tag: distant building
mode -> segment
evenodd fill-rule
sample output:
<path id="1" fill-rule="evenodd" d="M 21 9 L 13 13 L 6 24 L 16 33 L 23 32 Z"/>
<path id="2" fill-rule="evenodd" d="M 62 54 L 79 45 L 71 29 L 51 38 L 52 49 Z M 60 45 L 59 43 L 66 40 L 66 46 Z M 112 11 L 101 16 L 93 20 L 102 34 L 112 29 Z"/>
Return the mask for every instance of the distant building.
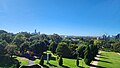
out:
<path id="1" fill-rule="evenodd" d="M 32 34 L 36 35 L 40 35 L 40 32 L 37 32 L 36 28 L 35 30 Z"/>

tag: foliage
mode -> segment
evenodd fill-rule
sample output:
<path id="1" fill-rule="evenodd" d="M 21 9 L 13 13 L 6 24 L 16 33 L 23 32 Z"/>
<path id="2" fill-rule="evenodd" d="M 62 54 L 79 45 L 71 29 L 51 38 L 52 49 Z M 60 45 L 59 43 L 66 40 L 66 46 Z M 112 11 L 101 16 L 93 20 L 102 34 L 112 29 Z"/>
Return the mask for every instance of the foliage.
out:
<path id="1" fill-rule="evenodd" d="M 8 54 L 12 57 L 16 52 L 17 48 L 17 46 L 15 45 L 9 45 L 5 47 L 5 49 L 7 53 Z"/>
<path id="2" fill-rule="evenodd" d="M 119 52 L 120 54 L 120 42 L 116 43 L 112 45 L 112 50 L 116 52 Z"/>
<path id="3" fill-rule="evenodd" d="M 4 55 L 5 53 L 5 47 L 9 44 L 5 41 L 0 41 L 0 55 Z"/>
<path id="4" fill-rule="evenodd" d="M 7 43 L 11 43 L 14 37 L 15 36 L 11 33 L 2 33 L 1 35 L 0 33 L 0 38 L 1 40 L 5 40 Z"/>
<path id="5" fill-rule="evenodd" d="M 78 51 L 76 51 L 79 56 L 79 57 L 84 58 L 84 53 L 86 46 L 84 45 L 80 45 L 76 50 Z"/>
<path id="6" fill-rule="evenodd" d="M 42 55 L 43 53 L 43 52 L 47 51 L 47 45 L 42 41 L 37 41 L 33 44 L 32 45 L 31 47 L 30 45 L 30 50 L 37 54 L 38 54 Z"/>
<path id="7" fill-rule="evenodd" d="M 49 37 L 51 40 L 56 42 L 57 43 L 58 43 L 63 40 L 62 39 L 58 34 L 52 34 L 54 35 L 50 35 Z"/>
<path id="8" fill-rule="evenodd" d="M 59 43 L 56 50 L 56 54 L 60 56 L 61 55 L 64 57 L 71 57 L 71 52 L 66 43 L 64 42 L 60 42 L 62 43 Z"/>
<path id="9" fill-rule="evenodd" d="M 57 43 L 55 42 L 51 42 L 49 48 L 50 51 L 54 54 L 56 50 L 57 46 Z"/>
<path id="10" fill-rule="evenodd" d="M 76 64 L 78 67 L 79 65 L 79 59 L 77 57 Z"/>
<path id="11" fill-rule="evenodd" d="M 26 41 L 26 37 L 22 34 L 17 34 L 12 42 L 13 44 L 17 45 L 18 49 L 19 48 L 21 44 L 25 41 Z"/>
<path id="12" fill-rule="evenodd" d="M 44 61 L 43 56 L 42 54 L 40 61 L 40 65 L 44 66 L 42 65 L 44 65 Z"/>
<path id="13" fill-rule="evenodd" d="M 19 63 L 19 61 L 15 59 L 8 56 L 0 56 L 0 68 L 17 68 L 17 63 Z"/>
<path id="14" fill-rule="evenodd" d="M 61 55 L 58 61 L 59 65 L 62 66 L 63 64 L 63 60 Z"/>
<path id="15" fill-rule="evenodd" d="M 20 47 L 20 52 L 25 52 L 29 50 L 30 43 L 26 41 L 27 42 L 22 43 Z"/>
<path id="16" fill-rule="evenodd" d="M 84 57 L 84 61 L 87 65 L 91 65 L 90 64 L 92 60 L 91 54 L 92 56 L 90 49 L 89 45 L 88 45 L 85 50 Z"/>

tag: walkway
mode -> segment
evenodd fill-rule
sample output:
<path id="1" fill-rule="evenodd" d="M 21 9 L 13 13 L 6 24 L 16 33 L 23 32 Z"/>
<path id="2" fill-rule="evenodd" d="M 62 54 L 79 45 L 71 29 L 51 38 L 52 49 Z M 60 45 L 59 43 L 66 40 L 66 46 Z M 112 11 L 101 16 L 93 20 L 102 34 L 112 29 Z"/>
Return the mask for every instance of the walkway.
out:
<path id="1" fill-rule="evenodd" d="M 28 60 L 28 66 L 30 66 L 34 65 L 34 61 L 30 60 Z"/>
<path id="2" fill-rule="evenodd" d="M 120 53 L 116 53 L 119 55 L 120 55 Z"/>
<path id="3" fill-rule="evenodd" d="M 98 65 L 98 61 L 94 61 L 90 64 L 93 65 L 93 66 L 90 66 L 90 68 L 96 68 L 98 67 L 93 67 L 97 65 Z M 94 58 L 97 60 L 101 59 L 100 58 L 99 59 L 100 55 L 96 55 L 98 56 Z M 101 51 L 98 53 L 101 54 Z"/>

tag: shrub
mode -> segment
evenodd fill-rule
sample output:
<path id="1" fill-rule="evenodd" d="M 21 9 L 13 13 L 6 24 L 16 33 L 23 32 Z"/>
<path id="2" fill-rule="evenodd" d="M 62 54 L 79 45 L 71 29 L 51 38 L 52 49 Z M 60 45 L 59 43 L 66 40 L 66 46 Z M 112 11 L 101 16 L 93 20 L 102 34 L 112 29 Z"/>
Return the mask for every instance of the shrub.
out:
<path id="1" fill-rule="evenodd" d="M 60 66 L 64 65 L 63 64 L 63 61 L 62 56 L 60 56 L 59 61 L 58 61 Z"/>
<path id="2" fill-rule="evenodd" d="M 44 61 L 43 56 L 42 54 L 40 61 L 40 65 L 44 65 Z"/>
<path id="3" fill-rule="evenodd" d="M 76 64 L 78 67 L 79 65 L 79 59 L 77 57 Z"/>

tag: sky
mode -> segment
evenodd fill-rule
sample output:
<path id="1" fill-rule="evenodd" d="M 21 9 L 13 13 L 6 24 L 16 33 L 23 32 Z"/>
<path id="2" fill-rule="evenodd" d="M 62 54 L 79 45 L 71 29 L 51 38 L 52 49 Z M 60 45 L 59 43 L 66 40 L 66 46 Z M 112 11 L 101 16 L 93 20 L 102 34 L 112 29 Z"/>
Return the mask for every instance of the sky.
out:
<path id="1" fill-rule="evenodd" d="M 40 33 L 51 34 L 56 33 L 62 35 L 68 35 L 87 36 L 99 36 L 104 34 L 115 35 L 119 33 L 120 31 L 120 0 L 0 0 L 0 30 L 6 30 L 6 31 L 15 33 L 23 31 L 31 32 L 32 33 L 36 28 L 36 30 L 42 32 Z"/>

